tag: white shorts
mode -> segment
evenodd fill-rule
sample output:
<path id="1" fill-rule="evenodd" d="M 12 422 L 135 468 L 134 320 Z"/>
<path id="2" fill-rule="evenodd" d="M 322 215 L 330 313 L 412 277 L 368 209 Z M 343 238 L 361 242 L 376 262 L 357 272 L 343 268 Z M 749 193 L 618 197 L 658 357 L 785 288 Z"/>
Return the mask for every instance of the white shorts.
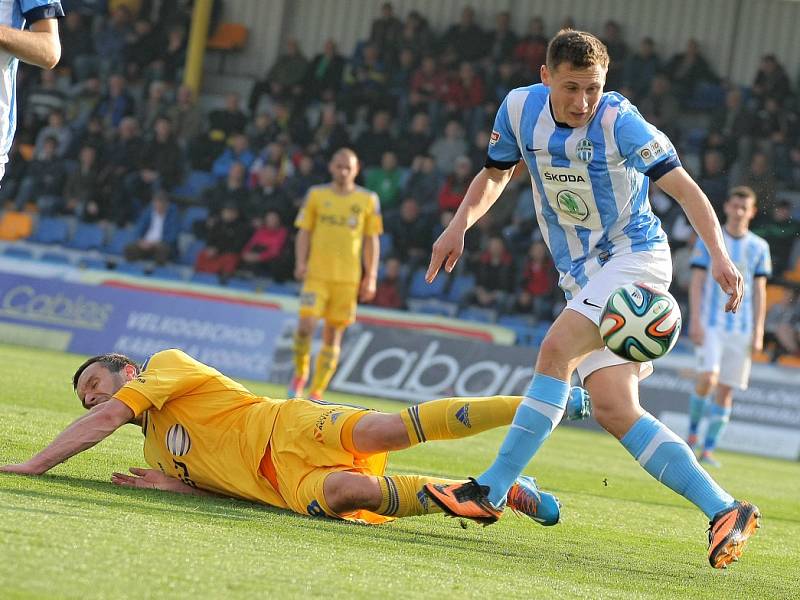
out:
<path id="1" fill-rule="evenodd" d="M 606 301 L 613 291 L 624 285 L 639 282 L 645 283 L 657 289 L 668 290 L 672 277 L 672 263 L 669 248 L 659 250 L 636 252 L 613 257 L 597 271 L 574 297 L 568 301 L 566 307 L 583 315 L 599 326 L 601 313 Z M 606 348 L 591 352 L 578 366 L 576 371 L 582 382 L 592 373 L 603 368 L 630 362 L 616 355 Z M 652 362 L 640 363 L 639 378 L 644 379 L 653 372 Z"/>
<path id="2" fill-rule="evenodd" d="M 720 383 L 737 389 L 744 390 L 748 387 L 751 368 L 751 358 L 752 338 L 751 334 L 727 332 L 715 328 L 705 329 L 703 344 L 695 349 L 697 373 L 718 373 Z"/>

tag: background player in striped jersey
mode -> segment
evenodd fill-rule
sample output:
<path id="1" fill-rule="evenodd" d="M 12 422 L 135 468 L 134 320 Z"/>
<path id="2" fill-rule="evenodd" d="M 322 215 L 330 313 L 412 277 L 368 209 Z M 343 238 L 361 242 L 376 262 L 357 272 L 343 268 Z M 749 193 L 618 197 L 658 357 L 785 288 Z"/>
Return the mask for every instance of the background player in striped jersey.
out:
<path id="1" fill-rule="evenodd" d="M 300 297 L 299 323 L 294 338 L 295 371 L 288 393 L 290 398 L 303 396 L 310 369 L 311 339 L 319 319 L 324 319 L 323 344 L 317 356 L 309 398 L 320 399 L 337 367 L 343 333 L 355 319 L 357 300 L 370 301 L 375 295 L 380 248 L 379 235 L 384 232 L 377 194 L 354 184 L 360 167 L 358 157 L 351 149 L 341 148 L 333 156 L 329 164 L 332 183 L 312 187 L 295 222 L 299 230 L 296 241 L 295 277 L 304 282 Z"/>
<path id="2" fill-rule="evenodd" d="M 16 76 L 19 60 L 47 69 L 53 69 L 60 59 L 61 49 L 58 32 L 57 18 L 63 17 L 64 13 L 59 0 L 3 0 L 0 4 L 0 72 L 0 179 L 2 179 L 16 128 Z"/>
<path id="3" fill-rule="evenodd" d="M 626 362 L 604 349 L 598 328 L 602 307 L 613 289 L 639 280 L 658 288 L 667 288 L 672 275 L 668 241 L 647 200 L 649 178 L 680 203 L 710 253 L 711 274 L 728 297 L 725 309 L 736 311 L 742 298 L 742 278 L 726 252 L 719 224 L 705 194 L 684 170 L 669 139 L 641 117 L 637 109 L 617 92 L 603 92 L 609 61 L 607 49 L 596 37 L 584 32 L 563 29 L 550 42 L 541 75 L 542 83 L 510 91 L 498 111 L 485 166 L 474 178 L 452 222 L 434 245 L 427 278 L 431 282 L 444 262 L 447 272 L 452 270 L 463 251 L 465 232 L 493 205 L 508 182 L 517 163 L 523 159 L 530 173 L 538 224 L 556 264 L 568 304 L 551 327 L 539 350 L 534 378 L 494 463 L 480 477 L 465 484 L 426 485 L 427 493 L 450 514 L 490 522 L 502 513 L 507 491 L 560 420 L 568 398 L 570 377 L 576 368 L 591 396 L 595 417 L 653 477 L 698 506 L 711 521 L 708 558 L 713 567 L 723 567 L 736 558 L 758 524 L 759 513 L 751 503 L 736 501 L 702 469 L 689 446 L 638 404 L 638 380 L 649 373 L 652 365 Z"/>
<path id="4" fill-rule="evenodd" d="M 723 235 L 727 251 L 743 275 L 744 291 L 741 307 L 737 313 L 726 313 L 724 309 L 725 298 L 708 273 L 710 254 L 701 240 L 696 243 L 691 264 L 693 271 L 690 289 L 690 336 L 696 346 L 697 376 L 695 392 L 690 398 L 690 419 L 688 443 L 694 448 L 697 444 L 698 427 L 704 413 L 707 417 L 707 428 L 700 460 L 714 466 L 720 466 L 712 454 L 729 420 L 732 409 L 734 387 L 743 391 L 748 385 L 751 366 L 751 354 L 762 350 L 766 309 L 766 281 L 772 271 L 769 247 L 766 241 L 748 230 L 757 210 L 755 191 L 748 187 L 743 186 L 732 189 L 724 207 L 726 218 Z M 708 401 L 716 387 L 716 397 L 712 403 Z"/>

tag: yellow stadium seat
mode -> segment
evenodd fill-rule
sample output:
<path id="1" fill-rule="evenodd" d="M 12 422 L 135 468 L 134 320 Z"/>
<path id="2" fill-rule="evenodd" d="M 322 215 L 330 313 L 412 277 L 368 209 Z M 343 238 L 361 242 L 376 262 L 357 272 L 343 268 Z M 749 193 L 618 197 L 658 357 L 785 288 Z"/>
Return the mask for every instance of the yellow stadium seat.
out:
<path id="1" fill-rule="evenodd" d="M 768 309 L 775 304 L 783 300 L 786 292 L 785 288 L 783 286 L 774 284 L 768 284 L 766 288 L 766 299 L 767 309 Z"/>
<path id="2" fill-rule="evenodd" d="M 770 363 L 770 357 L 767 353 L 763 352 L 754 352 L 752 355 L 752 361 L 756 363 Z"/>
<path id="3" fill-rule="evenodd" d="M 247 27 L 238 23 L 221 23 L 217 28 L 213 35 L 208 39 L 207 46 L 208 49 L 225 51 L 240 50 L 244 47 L 247 41 L 249 32 Z"/>
<path id="4" fill-rule="evenodd" d="M 0 222 L 0 239 L 8 241 L 14 241 L 26 238 L 31 235 L 33 228 L 33 221 L 30 215 L 23 212 L 9 211 L 4 213 Z"/>
<path id="5" fill-rule="evenodd" d="M 800 368 L 800 356 L 785 355 L 778 358 L 778 364 L 784 366 L 798 368 Z"/>

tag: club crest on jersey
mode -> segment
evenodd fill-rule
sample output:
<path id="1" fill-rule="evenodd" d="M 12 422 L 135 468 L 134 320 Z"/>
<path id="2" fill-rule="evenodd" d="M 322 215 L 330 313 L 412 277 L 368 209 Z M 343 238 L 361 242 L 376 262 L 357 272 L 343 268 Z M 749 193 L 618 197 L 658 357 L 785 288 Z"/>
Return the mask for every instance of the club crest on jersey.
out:
<path id="1" fill-rule="evenodd" d="M 489 145 L 494 145 L 500 140 L 501 136 L 501 135 L 498 131 L 494 130 L 493 130 L 490 135 Z"/>
<path id="2" fill-rule="evenodd" d="M 171 454 L 178 457 L 186 455 L 191 450 L 191 441 L 187 430 L 181 425 L 176 423 L 166 432 L 166 445 Z"/>
<path id="3" fill-rule="evenodd" d="M 557 193 L 556 198 L 559 208 L 563 212 L 576 219 L 582 221 L 586 220 L 589 215 L 589 209 L 585 201 L 575 192 L 568 190 L 563 190 Z"/>
<path id="4" fill-rule="evenodd" d="M 578 159 L 586 163 L 591 163 L 593 156 L 593 145 L 591 141 L 587 138 L 583 138 L 577 143 L 576 150 L 576 154 Z"/>

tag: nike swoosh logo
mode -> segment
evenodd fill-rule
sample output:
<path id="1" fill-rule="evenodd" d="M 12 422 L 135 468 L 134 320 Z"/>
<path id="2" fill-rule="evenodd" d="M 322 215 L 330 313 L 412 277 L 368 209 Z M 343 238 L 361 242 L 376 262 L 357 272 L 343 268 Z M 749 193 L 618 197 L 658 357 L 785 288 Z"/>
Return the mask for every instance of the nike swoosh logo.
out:
<path id="1" fill-rule="evenodd" d="M 530 146 L 526 144 L 526 150 L 529 152 L 537 152 L 542 150 L 542 148 L 533 148 Z"/>
<path id="2" fill-rule="evenodd" d="M 591 302 L 587 299 L 584 299 L 583 302 L 585 305 L 599 309 L 603 310 L 602 309 L 603 307 L 598 305 Z"/>

